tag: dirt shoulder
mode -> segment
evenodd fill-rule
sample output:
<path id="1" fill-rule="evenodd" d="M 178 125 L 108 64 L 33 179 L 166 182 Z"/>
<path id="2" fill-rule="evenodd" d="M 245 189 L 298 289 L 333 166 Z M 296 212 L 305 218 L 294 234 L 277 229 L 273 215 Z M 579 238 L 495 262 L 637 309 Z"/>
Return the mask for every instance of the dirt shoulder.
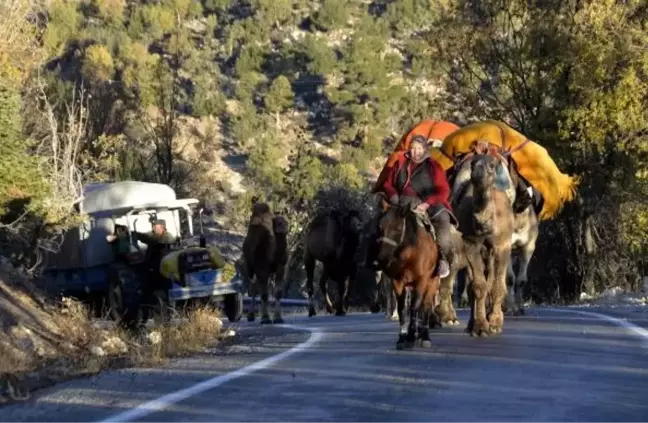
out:
<path id="1" fill-rule="evenodd" d="M 207 307 L 191 311 L 180 325 L 175 323 L 151 327 L 137 335 L 131 334 L 114 325 L 92 319 L 83 305 L 67 298 L 59 306 L 49 302 L 29 280 L 4 262 L 0 266 L 0 358 L 0 404 L 29 399 L 32 391 L 72 378 L 96 374 L 105 369 L 159 365 L 173 357 L 180 357 L 199 352 L 216 345 L 229 334 L 223 331 L 223 323 L 217 310 Z"/>

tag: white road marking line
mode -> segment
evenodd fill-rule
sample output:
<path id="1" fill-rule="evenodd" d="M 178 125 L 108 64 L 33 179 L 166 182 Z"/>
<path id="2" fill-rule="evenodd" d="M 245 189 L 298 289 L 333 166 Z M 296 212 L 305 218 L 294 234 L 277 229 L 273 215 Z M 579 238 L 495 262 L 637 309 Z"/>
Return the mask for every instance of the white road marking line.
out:
<path id="1" fill-rule="evenodd" d="M 579 314 L 585 316 L 595 317 L 615 324 L 634 333 L 643 339 L 643 346 L 648 348 L 648 330 L 634 324 L 626 319 L 622 319 L 608 315 L 594 312 L 566 309 L 562 309 L 546 308 L 546 310 L 557 312 L 562 312 L 575 314 Z"/>
<path id="2" fill-rule="evenodd" d="M 257 371 L 265 369 L 292 355 L 305 351 L 313 346 L 322 339 L 323 333 L 320 329 L 308 327 L 284 324 L 274 326 L 304 331 L 309 331 L 311 334 L 308 340 L 290 349 L 232 372 L 217 376 L 189 387 L 163 396 L 159 398 L 142 404 L 130 410 L 123 412 L 100 421 L 101 423 L 108 422 L 123 422 L 132 421 L 166 408 L 181 401 L 196 395 L 215 388 L 235 379 L 252 374 Z"/>

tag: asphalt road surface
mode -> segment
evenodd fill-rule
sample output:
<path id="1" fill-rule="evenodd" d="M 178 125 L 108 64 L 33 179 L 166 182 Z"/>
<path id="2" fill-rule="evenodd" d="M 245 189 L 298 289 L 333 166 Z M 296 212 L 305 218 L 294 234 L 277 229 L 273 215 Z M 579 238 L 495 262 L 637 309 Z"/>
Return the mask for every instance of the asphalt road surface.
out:
<path id="1" fill-rule="evenodd" d="M 262 327 L 245 323 L 239 328 L 240 344 L 175 362 L 165 368 L 112 371 L 96 377 L 64 383 L 35 394 L 31 401 L 0 408 L 0 420 L 5 421 L 547 421 L 648 421 L 648 332 L 624 320 L 562 310 L 532 309 L 527 317 L 507 318 L 502 335 L 484 339 L 471 338 L 463 332 L 466 314 L 461 312 L 462 326 L 433 332 L 433 348 L 396 351 L 397 324 L 386 319 L 384 315 L 354 314 L 344 317 L 320 316 L 310 319 L 300 316 L 289 319 L 290 327 Z"/>

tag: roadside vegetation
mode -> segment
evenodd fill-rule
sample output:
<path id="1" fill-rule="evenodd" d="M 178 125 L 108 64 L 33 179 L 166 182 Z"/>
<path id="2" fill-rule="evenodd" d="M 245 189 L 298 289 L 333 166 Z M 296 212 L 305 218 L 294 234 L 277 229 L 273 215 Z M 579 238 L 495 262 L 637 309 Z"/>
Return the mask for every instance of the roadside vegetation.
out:
<path id="1" fill-rule="evenodd" d="M 37 288 L 22 276 L 14 272 L 3 270 L 0 274 L 0 314 L 5 330 L 0 332 L 0 403 L 27 399 L 31 391 L 74 377 L 95 374 L 103 370 L 118 367 L 149 367 L 163 364 L 170 358 L 203 352 L 218 345 L 226 337 L 232 334 L 230 329 L 224 328 L 217 309 L 204 306 L 187 311 L 185 323 L 153 324 L 137 334 L 121 329 L 115 325 L 93 319 L 85 305 L 70 298 L 64 298 L 61 303 L 55 304 L 43 296 Z"/>

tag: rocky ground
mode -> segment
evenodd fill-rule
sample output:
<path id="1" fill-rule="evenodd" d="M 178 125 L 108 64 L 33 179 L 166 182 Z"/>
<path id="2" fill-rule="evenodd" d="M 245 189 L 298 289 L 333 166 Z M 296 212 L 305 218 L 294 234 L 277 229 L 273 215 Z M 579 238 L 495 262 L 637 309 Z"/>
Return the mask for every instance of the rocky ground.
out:
<path id="1" fill-rule="evenodd" d="M 114 323 L 92 319 L 87 309 L 80 303 L 64 297 L 62 304 L 55 304 L 47 300 L 30 281 L 3 260 L 0 272 L 0 364 L 0 402 L 28 399 L 30 391 L 71 378 L 96 373 L 106 368 L 129 366 L 144 366 L 162 363 L 168 358 L 188 354 L 217 344 L 219 339 L 227 335 L 217 310 L 207 308 L 191 311 L 183 321 L 162 325 L 151 324 L 142 334 L 134 335 L 118 328 Z"/>

